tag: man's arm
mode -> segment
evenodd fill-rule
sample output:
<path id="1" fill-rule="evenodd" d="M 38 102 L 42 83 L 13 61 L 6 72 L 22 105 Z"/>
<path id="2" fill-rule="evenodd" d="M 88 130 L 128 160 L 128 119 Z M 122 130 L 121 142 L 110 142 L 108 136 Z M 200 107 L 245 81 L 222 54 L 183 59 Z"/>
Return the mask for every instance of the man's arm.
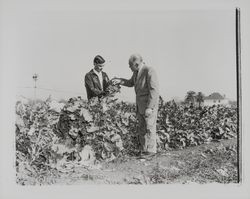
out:
<path id="1" fill-rule="evenodd" d="M 120 80 L 120 84 L 127 87 L 133 87 L 134 85 L 134 73 L 131 78 L 129 80 L 127 79 L 121 78 L 117 78 Z"/>
<path id="2" fill-rule="evenodd" d="M 100 90 L 95 88 L 92 81 L 91 77 L 87 74 L 85 76 L 85 85 L 87 89 L 87 87 L 97 96 L 99 96 L 103 94 L 103 91 Z"/>
<path id="3" fill-rule="evenodd" d="M 147 79 L 148 86 L 149 90 L 149 97 L 148 101 L 147 108 L 151 109 L 155 107 L 157 105 L 159 97 L 159 86 L 157 76 L 155 70 L 153 68 L 149 68 Z"/>

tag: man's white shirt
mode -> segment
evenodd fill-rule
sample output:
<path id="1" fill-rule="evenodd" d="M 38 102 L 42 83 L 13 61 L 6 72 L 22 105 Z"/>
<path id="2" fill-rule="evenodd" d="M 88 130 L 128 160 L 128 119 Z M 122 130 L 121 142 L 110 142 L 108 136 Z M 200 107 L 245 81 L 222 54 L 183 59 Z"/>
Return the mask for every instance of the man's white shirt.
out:
<path id="1" fill-rule="evenodd" d="M 101 86 L 102 91 L 103 89 L 103 79 L 102 72 L 98 72 L 94 69 L 93 68 L 94 73 L 98 76 Z"/>

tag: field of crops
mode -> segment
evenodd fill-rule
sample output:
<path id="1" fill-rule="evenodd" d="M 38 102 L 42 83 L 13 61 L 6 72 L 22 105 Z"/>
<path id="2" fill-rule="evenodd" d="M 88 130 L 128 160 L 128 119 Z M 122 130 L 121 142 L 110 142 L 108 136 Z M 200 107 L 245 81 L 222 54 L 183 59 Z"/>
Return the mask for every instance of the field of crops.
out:
<path id="1" fill-rule="evenodd" d="M 79 97 L 69 99 L 66 103 L 60 103 L 50 99 L 45 101 L 27 102 L 17 101 L 16 106 L 16 165 L 17 183 L 21 185 L 54 184 L 53 179 L 59 178 L 62 173 L 72 172 L 76 166 L 92 168 L 98 168 L 99 164 L 110 162 L 123 157 L 136 157 L 138 153 L 138 142 L 136 133 L 137 123 L 135 112 L 136 105 L 124 102 L 118 102 L 115 95 L 120 90 L 119 86 L 110 85 L 108 95 L 100 99 L 94 99 L 89 103 Z M 222 140 L 233 139 L 237 137 L 237 116 L 235 107 L 216 106 L 210 107 L 193 107 L 177 104 L 173 101 L 165 102 L 160 98 L 157 125 L 157 146 L 159 152 L 166 152 L 170 153 L 176 150 L 183 150 L 187 148 Z"/>

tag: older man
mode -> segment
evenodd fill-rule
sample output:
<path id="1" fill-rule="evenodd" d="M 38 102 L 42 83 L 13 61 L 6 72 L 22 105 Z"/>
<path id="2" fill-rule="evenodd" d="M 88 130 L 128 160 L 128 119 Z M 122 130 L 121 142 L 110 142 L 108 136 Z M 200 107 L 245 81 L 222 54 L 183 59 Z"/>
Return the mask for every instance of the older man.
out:
<path id="1" fill-rule="evenodd" d="M 159 86 L 157 78 L 155 71 L 152 67 L 147 66 L 143 61 L 142 57 L 138 54 L 133 54 L 129 59 L 129 66 L 133 73 L 132 77 L 129 80 L 121 78 L 115 78 L 113 81 L 127 87 L 134 87 L 136 95 L 137 117 L 139 122 L 138 131 L 140 145 L 141 155 L 151 155 L 157 153 L 156 134 L 156 124 L 158 108 L 159 94 Z"/>
<path id="2" fill-rule="evenodd" d="M 105 64 L 105 61 L 103 57 L 99 55 L 96 55 L 94 59 L 94 68 L 89 71 L 85 76 L 85 85 L 87 93 L 87 96 L 88 100 L 89 100 L 94 97 L 100 97 L 106 94 L 106 90 L 108 86 L 109 82 L 109 80 L 108 75 L 104 72 L 102 71 Z"/>

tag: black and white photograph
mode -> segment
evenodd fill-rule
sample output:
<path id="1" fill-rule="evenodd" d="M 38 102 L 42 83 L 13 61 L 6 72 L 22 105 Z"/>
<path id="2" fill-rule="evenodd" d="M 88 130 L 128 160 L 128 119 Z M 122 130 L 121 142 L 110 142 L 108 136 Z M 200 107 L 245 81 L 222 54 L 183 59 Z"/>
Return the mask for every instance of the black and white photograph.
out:
<path id="1" fill-rule="evenodd" d="M 233 186 L 232 190 L 241 187 L 242 198 L 249 198 L 246 187 L 244 148 L 246 127 L 243 116 L 243 99 L 244 93 L 242 76 L 244 69 L 244 36 L 246 27 L 242 26 L 247 10 L 239 3 L 221 4 L 204 7 L 176 4 L 172 8 L 155 5 L 146 9 L 139 9 L 140 3 L 123 4 L 125 7 L 102 7 L 97 3 L 46 1 L 3 1 L 1 20 L 1 93 L 4 97 L 1 103 L 3 129 L 1 131 L 1 153 L 4 157 L 8 156 L 5 163 L 1 165 L 1 194 L 6 198 L 16 198 L 16 195 L 6 188 L 8 183 L 20 192 L 23 188 L 33 196 L 28 190 L 36 187 L 54 189 L 60 192 L 60 187 L 73 188 L 76 184 L 79 189 L 89 186 L 131 186 L 135 188 L 159 186 L 163 189 L 172 186 L 225 186 Z M 7 133 L 10 143 L 7 151 L 5 139 Z M 5 168 L 11 173 L 6 179 Z M 213 198 L 223 198 L 219 195 Z M 239 192 L 235 191 L 233 197 Z"/>

